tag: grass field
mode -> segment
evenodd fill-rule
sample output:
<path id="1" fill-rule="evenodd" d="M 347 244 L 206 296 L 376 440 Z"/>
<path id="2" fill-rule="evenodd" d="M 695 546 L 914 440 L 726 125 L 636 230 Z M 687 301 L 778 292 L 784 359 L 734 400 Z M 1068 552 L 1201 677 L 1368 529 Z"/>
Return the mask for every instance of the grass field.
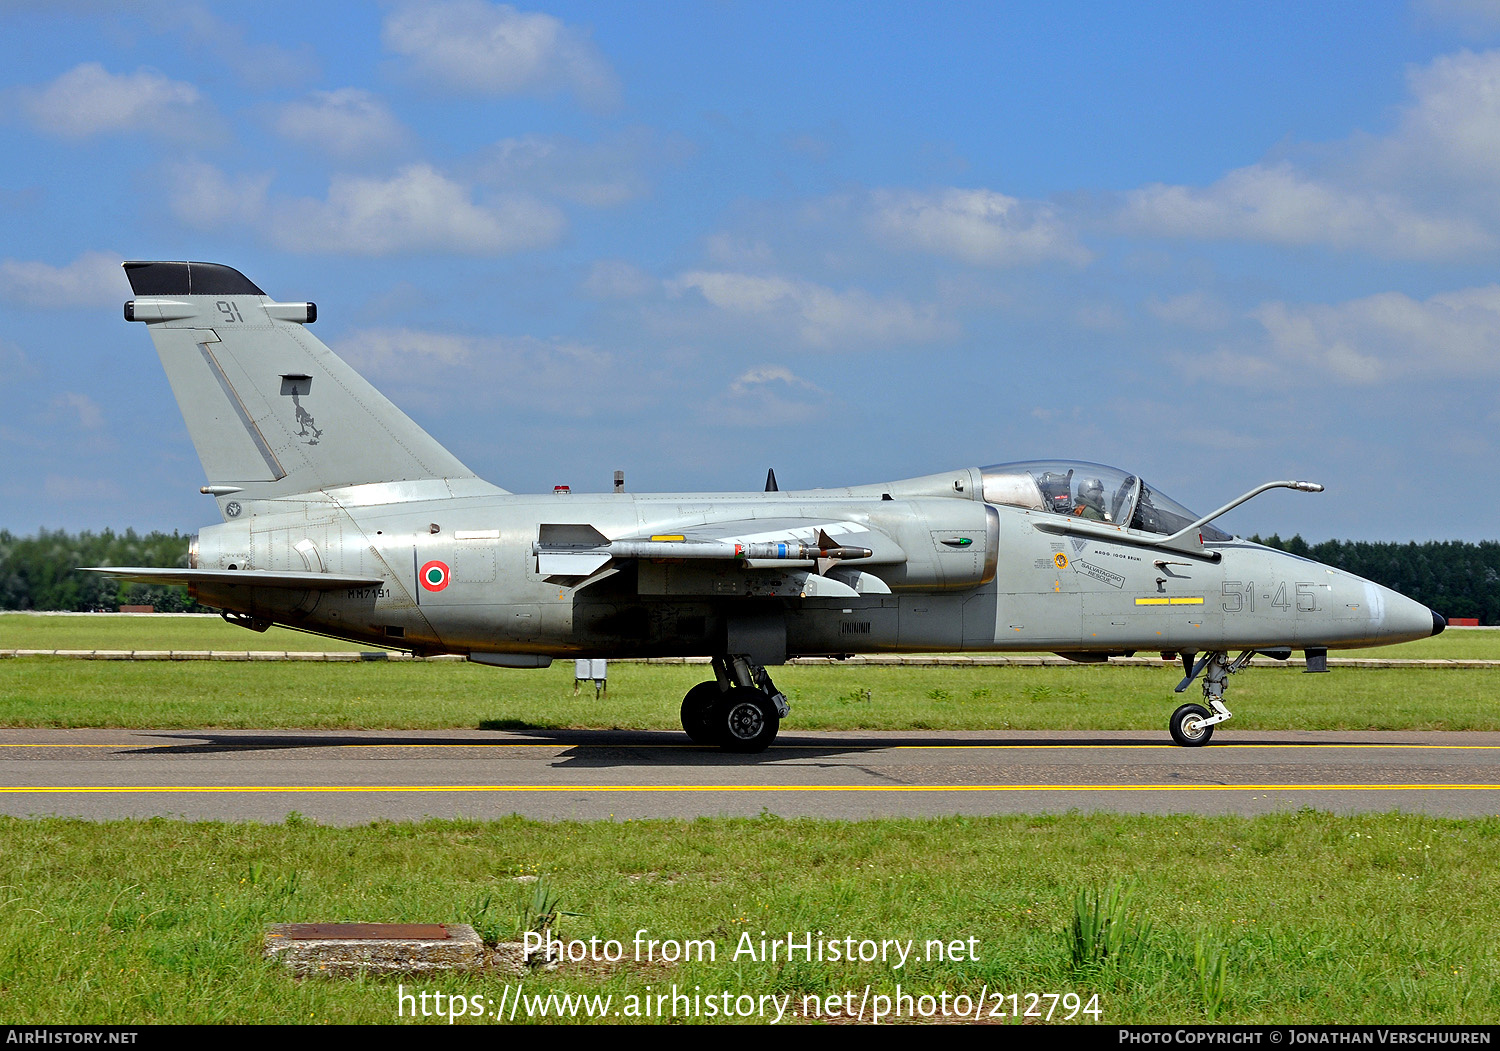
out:
<path id="1" fill-rule="evenodd" d="M 527 993 L 609 994 L 616 1010 L 649 990 L 788 996 L 795 1016 L 808 998 L 874 992 L 978 997 L 1036 992 L 1098 996 L 1098 1014 L 1074 1021 L 1130 1022 L 1487 1023 L 1500 1016 L 1500 885 L 1487 876 L 1500 868 L 1500 820 L 1457 822 L 1396 815 L 1351 819 L 1306 812 L 1250 820 L 1079 816 L 842 823 L 774 819 L 578 824 L 521 821 L 320 828 L 294 818 L 278 826 L 0 820 L 0 1016 L 7 1022 L 390 1022 L 396 1020 L 398 986 L 499 1003 L 510 979 L 500 977 L 294 980 L 259 956 L 266 925 L 296 921 L 470 922 L 493 939 L 519 935 L 536 888 L 515 878 L 541 874 L 559 899 L 558 937 L 619 939 L 627 949 L 620 964 L 573 964 L 525 978 Z M 820 931 L 828 939 L 973 940 L 974 960 L 885 964 L 732 958 L 746 931 L 755 943 Z M 1070 933 L 1078 894 L 1113 887 L 1133 893 L 1116 918 L 1116 952 L 1102 958 Z M 714 962 L 633 962 L 632 940 L 640 928 L 657 940 L 711 940 Z"/>
<path id="2" fill-rule="evenodd" d="M 591 688 L 574 698 L 570 664 L 543 670 L 503 670 L 451 663 L 128 662 L 30 658 L 0 661 L 0 726 L 33 726 L 396 728 L 677 728 L 682 694 L 707 674 L 703 666 L 612 664 L 607 698 L 596 702 Z M 1199 697 L 1196 683 L 1185 696 L 1172 693 L 1182 671 L 1172 667 L 961 667 L 795 666 L 776 670 L 776 680 L 794 707 L 784 729 L 1162 729 L 1175 705 Z M 1270 667 L 1242 672 L 1230 681 L 1229 704 L 1236 718 L 1221 729 L 1500 729 L 1500 669 L 1338 669 L 1324 676 Z"/>
<path id="3" fill-rule="evenodd" d="M 218 616 L 170 616 L 62 615 L 0 613 L 0 649 L 250 650 L 305 651 L 355 651 L 373 649 L 368 645 L 351 643 L 279 627 L 260 634 L 228 623 Z"/>

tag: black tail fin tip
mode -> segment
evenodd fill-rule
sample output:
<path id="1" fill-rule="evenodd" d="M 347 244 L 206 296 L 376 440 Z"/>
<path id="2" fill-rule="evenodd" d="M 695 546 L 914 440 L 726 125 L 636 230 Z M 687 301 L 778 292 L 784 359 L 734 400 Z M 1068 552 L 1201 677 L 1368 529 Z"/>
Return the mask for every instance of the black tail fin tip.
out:
<path id="1" fill-rule="evenodd" d="M 138 296 L 205 295 L 242 295 L 265 296 L 264 292 L 237 270 L 221 264 L 183 261 L 127 261 L 122 264 L 133 291 Z"/>

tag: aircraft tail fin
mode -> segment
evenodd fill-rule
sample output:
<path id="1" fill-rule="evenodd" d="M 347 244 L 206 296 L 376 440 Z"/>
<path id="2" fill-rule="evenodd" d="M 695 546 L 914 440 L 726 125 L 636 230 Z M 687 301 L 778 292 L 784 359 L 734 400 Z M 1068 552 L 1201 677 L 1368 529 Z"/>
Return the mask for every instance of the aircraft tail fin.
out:
<path id="1" fill-rule="evenodd" d="M 360 484 L 475 479 L 473 473 L 306 329 L 316 318 L 316 304 L 275 302 L 238 271 L 223 265 L 193 262 L 135 261 L 123 263 L 136 298 L 125 304 L 125 319 L 147 324 L 209 482 L 203 491 L 217 495 L 225 508 L 232 493 L 235 501 L 269 499 Z"/>

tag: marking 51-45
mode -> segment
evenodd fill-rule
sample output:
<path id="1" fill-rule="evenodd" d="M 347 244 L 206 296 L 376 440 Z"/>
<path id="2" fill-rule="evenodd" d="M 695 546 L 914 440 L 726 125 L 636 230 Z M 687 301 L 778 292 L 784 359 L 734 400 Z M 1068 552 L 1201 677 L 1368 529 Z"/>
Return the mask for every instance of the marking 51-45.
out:
<path id="1" fill-rule="evenodd" d="M 1222 609 L 1224 613 L 1256 612 L 1258 601 L 1263 611 L 1290 612 L 1294 602 L 1297 612 L 1316 612 L 1323 608 L 1319 605 L 1315 582 L 1295 582 L 1290 585 L 1294 590 L 1289 594 L 1289 583 L 1285 581 L 1277 582 L 1273 592 L 1269 584 L 1262 589 L 1253 581 L 1246 582 L 1225 580 L 1222 586 Z"/>

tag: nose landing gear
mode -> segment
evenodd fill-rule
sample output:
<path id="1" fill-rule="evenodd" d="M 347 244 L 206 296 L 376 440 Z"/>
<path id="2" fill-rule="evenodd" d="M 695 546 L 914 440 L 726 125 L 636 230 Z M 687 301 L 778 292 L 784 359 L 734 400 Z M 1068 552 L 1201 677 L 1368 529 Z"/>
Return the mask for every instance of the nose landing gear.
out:
<path id="1" fill-rule="evenodd" d="M 1196 704 L 1185 704 L 1176 709 L 1169 720 L 1169 731 L 1175 743 L 1188 747 L 1202 746 L 1212 738 L 1214 726 L 1233 717 L 1223 702 L 1228 676 L 1244 668 L 1255 654 L 1255 650 L 1247 650 L 1231 662 L 1228 652 L 1220 651 L 1209 652 L 1194 663 L 1195 654 L 1184 652 L 1180 654 L 1186 675 L 1173 692 L 1182 693 L 1200 673 L 1204 674 L 1202 689 L 1209 708 Z"/>

